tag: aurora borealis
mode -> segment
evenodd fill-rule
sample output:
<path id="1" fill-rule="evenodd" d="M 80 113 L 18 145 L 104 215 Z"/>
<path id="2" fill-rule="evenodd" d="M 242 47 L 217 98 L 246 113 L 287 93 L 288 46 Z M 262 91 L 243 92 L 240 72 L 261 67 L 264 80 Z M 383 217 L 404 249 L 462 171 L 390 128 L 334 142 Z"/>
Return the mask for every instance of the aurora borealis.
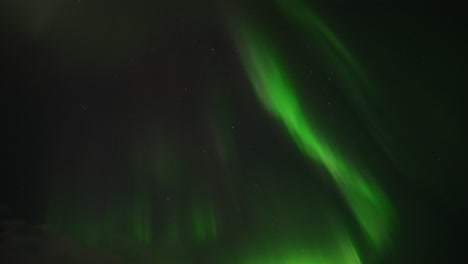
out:
<path id="1" fill-rule="evenodd" d="M 0 3 L 3 69 L 1 81 L 5 99 L 6 154 L 4 179 L 0 207 L 0 263 L 301 264 L 460 263 L 457 242 L 461 238 L 466 188 L 463 165 L 466 151 L 463 104 L 465 45 L 463 16 L 437 5 L 411 6 L 407 3 L 286 0 L 230 1 L 62 1 L 42 3 L 28 0 Z"/>
<path id="2" fill-rule="evenodd" d="M 294 91 L 294 87 L 289 79 L 281 61 L 275 51 L 271 46 L 271 41 L 261 37 L 261 33 L 251 33 L 245 37 L 247 42 L 244 55 L 249 74 L 258 96 L 270 111 L 282 121 L 300 149 L 312 159 L 317 160 L 324 165 L 335 182 L 372 242 L 378 248 L 386 238 L 389 226 L 388 222 L 391 222 L 390 205 L 385 196 L 376 184 L 372 184 L 370 179 L 366 179 L 355 169 L 339 155 L 338 151 L 333 151 L 325 138 L 320 138 L 317 128 L 313 128 L 303 112 L 298 98 Z"/>

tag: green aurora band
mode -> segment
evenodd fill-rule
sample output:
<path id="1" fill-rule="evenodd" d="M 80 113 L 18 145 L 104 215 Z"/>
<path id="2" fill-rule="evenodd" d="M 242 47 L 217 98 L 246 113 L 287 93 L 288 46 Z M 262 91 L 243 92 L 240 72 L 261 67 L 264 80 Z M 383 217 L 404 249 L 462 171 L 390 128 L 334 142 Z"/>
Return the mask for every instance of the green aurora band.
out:
<path id="1" fill-rule="evenodd" d="M 184 174 L 178 164 L 184 161 L 169 144 L 161 144 L 150 163 L 156 172 L 151 174 L 144 170 L 148 164 L 138 154 L 134 160 L 134 189 L 129 193 L 99 203 L 101 210 L 95 208 L 95 196 L 88 199 L 60 193 L 51 199 L 45 222 L 63 231 L 84 244 L 114 247 L 120 236 L 125 240 L 150 249 L 174 245 L 182 247 L 190 241 L 202 245 L 222 236 L 222 215 L 218 214 L 216 204 L 210 203 L 210 198 L 197 193 L 190 193 L 191 201 L 188 206 L 171 208 L 166 216 L 154 211 L 158 207 L 152 194 L 159 188 L 177 190 L 183 181 Z M 235 21 L 234 30 L 244 66 L 257 95 L 264 107 L 283 124 L 302 153 L 315 162 L 325 167 L 356 219 L 372 250 L 380 252 L 388 245 L 395 215 L 394 209 L 389 200 L 370 173 L 361 171 L 354 164 L 354 160 L 347 157 L 325 135 L 325 131 L 304 112 L 304 100 L 299 98 L 294 82 L 287 70 L 285 56 L 276 46 L 268 34 L 255 25 L 245 21 Z M 353 236 L 336 214 L 331 214 L 329 222 L 331 233 L 325 242 L 306 242 L 308 248 L 298 251 L 293 240 L 280 235 L 280 242 L 264 243 L 278 250 L 263 249 L 266 254 L 262 255 L 262 248 L 256 244 L 269 239 L 253 238 L 249 248 L 240 251 L 241 259 L 235 263 L 254 264 L 323 264 L 327 263 L 358 264 L 363 263 L 363 254 L 356 242 L 359 238 Z M 277 1 L 280 8 L 288 18 L 297 23 L 318 45 L 322 54 L 342 77 L 344 87 L 352 94 L 359 89 L 370 89 L 370 82 L 364 70 L 336 36 L 312 10 L 299 1 Z M 235 163 L 234 144 L 229 139 L 229 131 L 218 134 L 218 146 L 223 164 Z M 259 204 L 256 212 L 261 216 L 259 221 L 263 224 L 270 218 L 270 214 L 260 214 L 263 205 Z M 360 100 L 360 107 L 371 109 L 369 105 Z M 162 217 L 171 219 L 164 223 L 158 223 Z M 158 176 L 153 180 L 149 174 Z M 367 96 L 372 92 L 365 90 Z"/>
<path id="2" fill-rule="evenodd" d="M 361 119 L 365 120 L 371 134 L 384 150 L 387 156 L 391 158 L 394 163 L 398 163 L 392 151 L 392 147 L 395 143 L 392 135 L 387 132 L 386 124 L 382 122 L 380 117 L 382 113 L 377 114 L 377 108 L 375 102 L 379 102 L 382 98 L 377 92 L 369 75 L 358 61 L 340 40 L 337 36 L 316 13 L 302 0 L 275 0 L 281 11 L 294 23 L 305 31 L 310 39 L 316 43 L 319 47 L 322 55 L 339 74 L 343 83 L 343 90 L 351 102 L 359 95 L 359 104 L 355 103 L 353 105 L 356 109 Z M 372 112 L 367 110 L 372 108 Z"/>
<path id="3" fill-rule="evenodd" d="M 234 26 L 235 37 L 239 44 L 241 57 L 246 71 L 259 99 L 266 109 L 284 125 L 300 150 L 312 160 L 322 164 L 328 171 L 353 213 L 368 240 L 371 247 L 379 252 L 388 245 L 391 228 L 395 213 L 389 200 L 370 175 L 359 170 L 353 165 L 351 159 L 346 158 L 323 136 L 323 132 L 309 120 L 295 91 L 294 84 L 286 69 L 286 64 L 283 57 L 267 34 L 245 21 L 231 21 Z M 353 84 L 352 79 L 365 76 L 358 65 L 349 53 L 322 21 L 303 5 L 295 6 L 288 1 L 288 5 L 281 5 L 289 15 L 291 15 L 307 28 L 314 32 L 322 34 L 314 34 L 318 42 L 332 44 L 332 49 L 324 46 L 325 52 L 337 65 L 338 71 L 348 80 L 348 84 Z M 360 263 L 359 258 L 353 258 L 354 262 L 350 262 L 346 257 L 337 261 L 336 256 L 331 259 L 325 259 L 314 261 L 314 257 L 304 261 L 273 262 L 281 263 Z M 354 77 L 351 72 L 344 67 L 339 66 L 338 61 L 346 61 L 358 76 Z"/>

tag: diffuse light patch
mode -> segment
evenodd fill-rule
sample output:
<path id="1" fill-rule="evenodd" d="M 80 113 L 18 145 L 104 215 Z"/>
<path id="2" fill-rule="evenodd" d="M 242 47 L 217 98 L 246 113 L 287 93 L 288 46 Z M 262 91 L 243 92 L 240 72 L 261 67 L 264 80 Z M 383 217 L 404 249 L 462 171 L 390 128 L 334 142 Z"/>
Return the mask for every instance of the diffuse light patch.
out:
<path id="1" fill-rule="evenodd" d="M 357 170 L 353 165 L 353 161 L 343 156 L 337 148 L 332 146 L 318 125 L 312 123 L 303 110 L 302 103 L 296 94 L 293 80 L 289 77 L 284 57 L 267 35 L 254 25 L 237 21 L 233 30 L 237 33 L 236 37 L 240 46 L 242 60 L 247 73 L 259 99 L 266 109 L 284 125 L 299 149 L 312 160 L 322 164 L 327 170 L 343 196 L 368 239 L 370 246 L 376 250 L 383 249 L 389 240 L 394 212 L 389 200 L 381 189 L 374 181 L 371 176 Z M 326 52 L 337 50 L 332 57 L 348 62 L 353 65 L 354 61 L 341 43 L 336 39 L 331 31 L 327 32 L 322 23 L 316 16 L 310 20 L 305 21 L 307 9 L 294 9 L 287 12 L 303 12 L 296 14 L 303 23 L 312 23 L 314 28 L 319 28 L 324 35 L 316 41 L 325 43 L 334 39 L 334 49 L 330 49 Z M 303 263 L 291 261 L 286 263 Z M 323 263 L 319 261 L 313 263 Z"/>

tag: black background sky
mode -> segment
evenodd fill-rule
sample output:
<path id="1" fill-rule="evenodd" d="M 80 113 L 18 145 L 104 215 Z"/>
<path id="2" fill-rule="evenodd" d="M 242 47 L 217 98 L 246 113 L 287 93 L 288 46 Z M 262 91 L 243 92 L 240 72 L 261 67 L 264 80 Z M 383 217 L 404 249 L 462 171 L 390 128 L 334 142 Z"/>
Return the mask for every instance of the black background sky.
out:
<path id="1" fill-rule="evenodd" d="M 0 43 L 3 139 L 3 157 L 0 205 L 0 215 L 5 219 L 28 222 L 32 225 L 43 224 L 50 196 L 70 192 L 76 199 L 85 190 L 95 194 L 83 199 L 102 199 L 125 191 L 125 186 L 131 185 L 132 165 L 128 157 L 158 152 L 161 145 L 177 154 L 175 167 L 198 176 L 177 181 L 181 189 L 158 189 L 154 199 L 183 195 L 194 186 L 210 186 L 212 199 L 223 200 L 232 192 L 239 196 L 241 207 L 249 208 L 249 197 L 242 202 L 245 193 L 268 179 L 269 175 L 258 175 L 245 179 L 236 175 L 254 171 L 266 164 L 284 164 L 278 170 L 308 171 L 309 166 L 281 128 L 273 122 L 258 102 L 240 62 L 237 49 L 223 20 L 226 5 L 210 1 L 130 1 L 119 3 L 112 1 L 74 1 L 46 2 L 4 0 L 0 5 Z M 395 172 L 392 179 L 381 179 L 405 217 L 400 230 L 401 249 L 397 250 L 401 263 L 459 263 L 463 241 L 462 228 L 466 211 L 466 161 L 465 124 L 467 42 L 465 17 L 461 4 L 396 1 L 320 1 L 315 4 L 318 12 L 380 85 L 378 106 L 387 129 L 396 138 L 393 153 L 399 160 L 399 166 L 392 167 L 392 162 L 380 157 L 375 159 L 380 166 Z M 298 43 L 288 32 L 289 28 L 275 17 L 275 9 L 269 1 L 240 1 L 239 5 L 250 15 L 263 18 L 266 24 L 277 25 L 277 35 L 285 34 L 282 45 L 298 53 L 307 49 L 310 43 Z M 228 165 L 221 162 L 216 150 L 216 129 L 231 131 L 238 159 Z M 330 124 L 341 122 L 324 106 L 319 114 L 328 115 Z M 290 68 L 307 73 L 309 69 L 303 60 Z M 365 124 L 357 125 L 356 138 L 365 138 Z M 341 97 L 340 92 L 330 91 L 323 103 Z M 221 180 L 213 176 L 224 169 L 230 176 Z M 351 142 L 344 152 L 360 151 Z M 280 178 L 281 183 L 294 185 L 294 179 Z M 329 78 L 326 70 L 316 78 Z M 234 227 L 231 232 L 248 232 L 248 227 L 243 231 Z M 378 147 L 369 143 L 370 154 Z M 320 69 L 323 64 L 317 63 L 310 67 Z M 222 214 L 231 215 L 228 209 Z M 61 173 L 70 175 L 62 178 Z"/>

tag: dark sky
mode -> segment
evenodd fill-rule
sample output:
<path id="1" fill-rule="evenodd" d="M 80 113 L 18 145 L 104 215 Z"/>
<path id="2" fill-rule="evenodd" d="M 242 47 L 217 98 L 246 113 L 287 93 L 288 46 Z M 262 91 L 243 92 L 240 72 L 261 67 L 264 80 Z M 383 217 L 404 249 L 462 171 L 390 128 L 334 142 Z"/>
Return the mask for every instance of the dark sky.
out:
<path id="1" fill-rule="evenodd" d="M 0 3 L 0 85 L 3 95 L 4 156 L 0 201 L 0 259 L 10 263 L 64 263 L 286 263 L 326 263 L 328 255 L 339 256 L 334 240 L 345 241 L 349 237 L 362 263 L 456 263 L 463 254 L 459 250 L 466 203 L 466 131 L 464 127 L 467 47 L 466 23 L 462 8 L 446 3 L 409 3 L 402 1 L 303 1 L 326 25 L 360 64 L 373 84 L 369 89 L 346 75 L 345 67 L 336 62 L 340 58 L 320 35 L 308 35 L 307 26 L 319 22 L 307 21 L 304 27 L 293 21 L 275 1 L 121 1 L 7 1 Z M 324 160 L 312 160 L 282 119 L 266 109 L 256 94 L 242 48 L 233 31 L 243 30 L 241 24 L 254 29 L 264 29 L 295 86 L 306 119 L 318 129 L 323 144 L 328 143 L 349 166 L 372 172 L 369 177 L 382 188 L 396 212 L 388 246 L 381 252 L 374 249 L 365 234 L 342 186 L 334 181 Z M 369 102 L 364 106 L 356 101 L 365 99 Z M 360 179 L 350 179 L 349 188 Z M 228 19 L 238 22 L 233 28 Z M 313 258 L 314 253 L 326 259 Z"/>

